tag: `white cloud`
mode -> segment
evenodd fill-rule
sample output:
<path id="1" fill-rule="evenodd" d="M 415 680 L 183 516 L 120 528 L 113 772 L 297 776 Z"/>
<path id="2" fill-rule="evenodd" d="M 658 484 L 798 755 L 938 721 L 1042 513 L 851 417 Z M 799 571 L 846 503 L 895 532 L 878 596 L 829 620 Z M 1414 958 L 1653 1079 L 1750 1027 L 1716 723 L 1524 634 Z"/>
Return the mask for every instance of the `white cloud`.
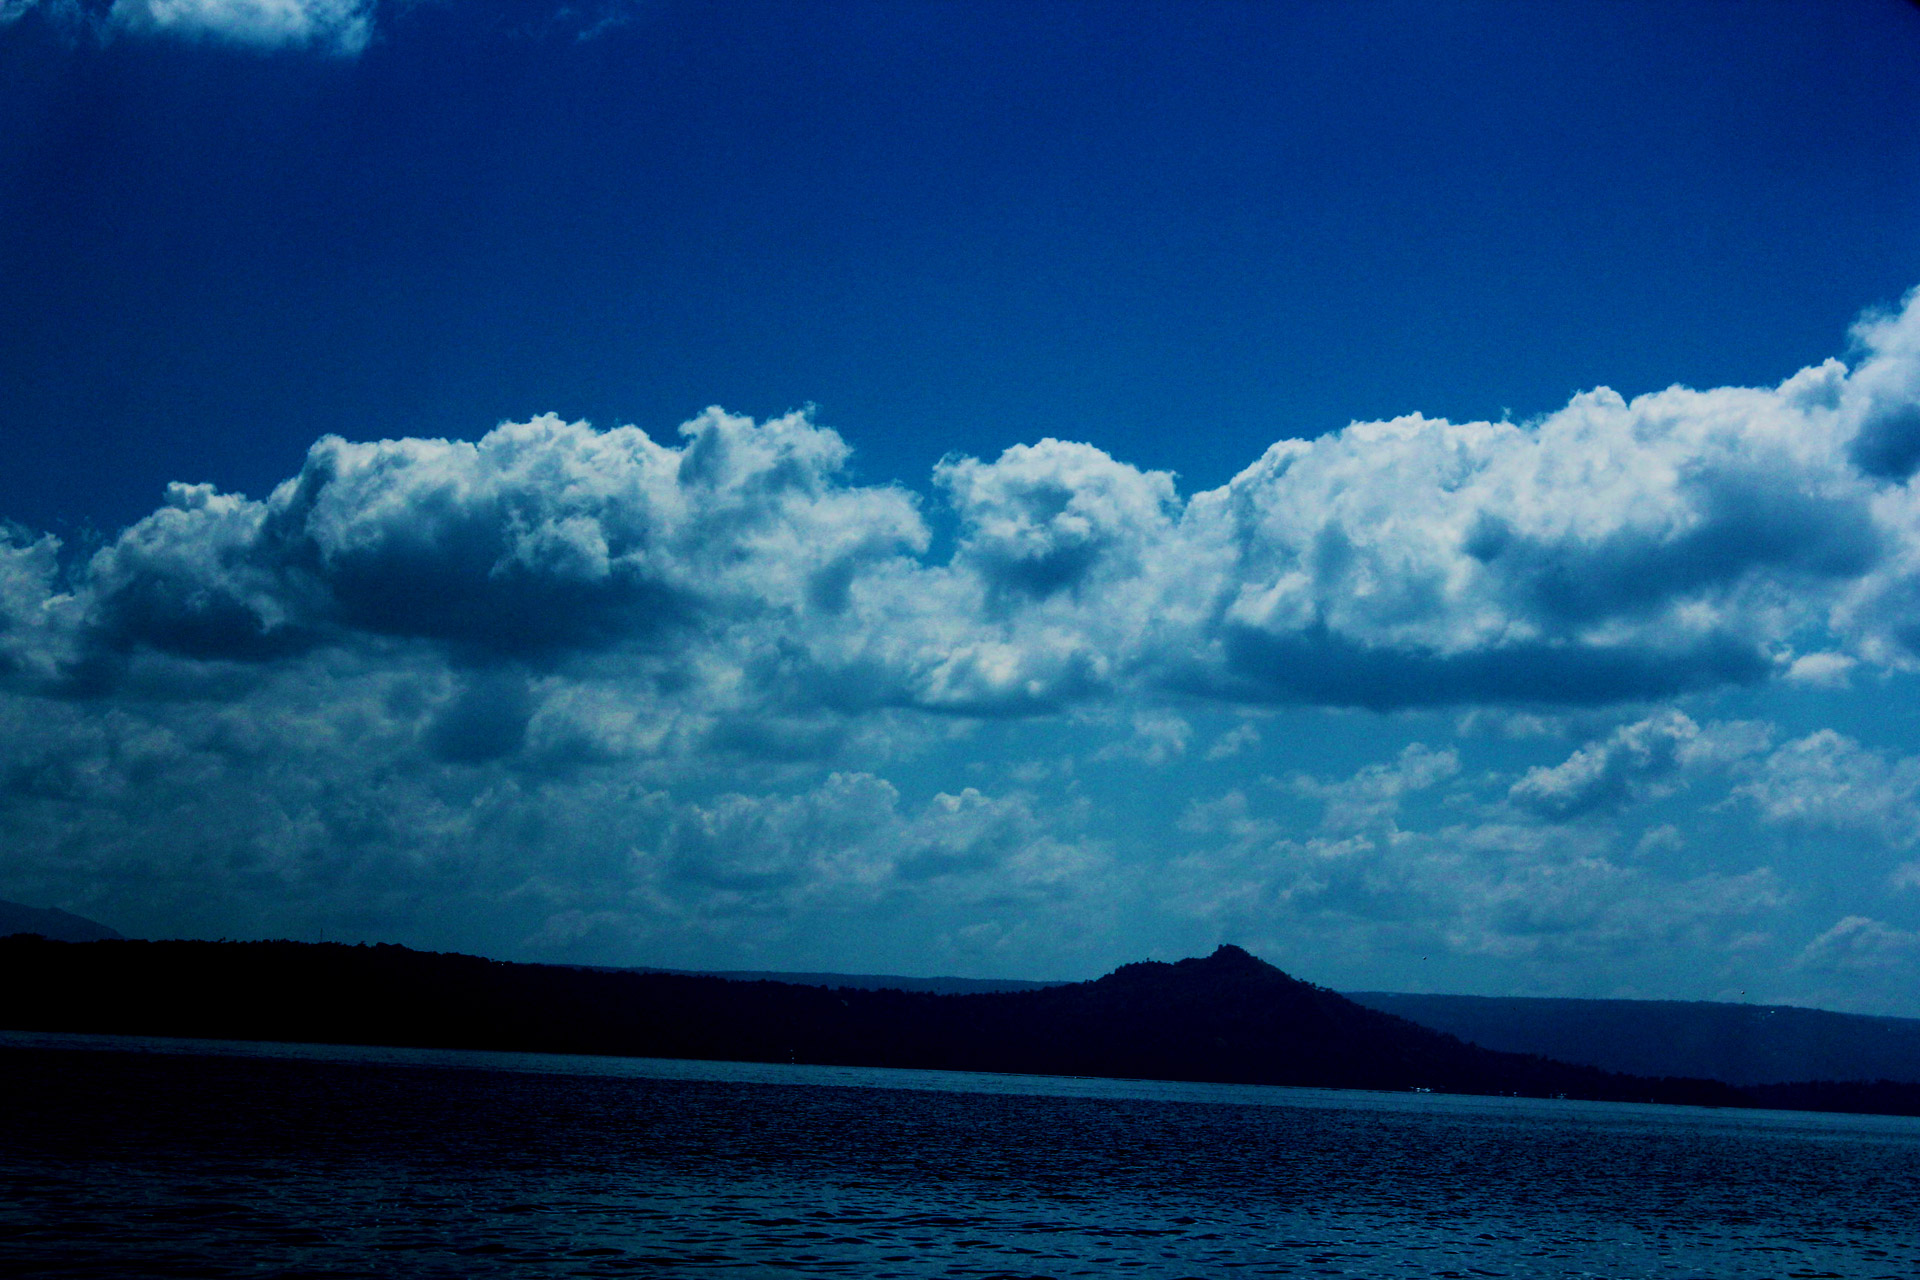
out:
<path id="1" fill-rule="evenodd" d="M 1038 893 L 1091 871 L 1104 860 L 1090 845 L 1060 840 L 1022 796 L 992 797 L 972 788 L 935 795 L 918 811 L 904 812 L 893 784 L 872 774 L 835 772 L 816 788 L 789 796 L 731 794 L 678 810 L 659 843 L 658 863 L 646 870 L 670 894 L 691 885 L 709 896 L 708 909 L 752 910 L 787 909 L 823 897 L 869 902 L 908 889 L 953 897 Z M 645 864 L 657 857 L 651 850 L 637 849 L 634 856 Z"/>
<path id="2" fill-rule="evenodd" d="M 1251 721 L 1243 721 L 1234 728 L 1220 735 L 1207 751 L 1206 758 L 1211 761 L 1230 758 L 1259 745 L 1261 738 L 1257 726 Z"/>
<path id="3" fill-rule="evenodd" d="M 62 29 L 104 38 L 122 34 L 192 40 L 206 40 L 258 51 L 294 49 L 345 57 L 358 56 L 373 40 L 383 22 L 422 6 L 423 0 L 0 0 L 0 28 L 36 12 Z M 508 24 L 495 29 L 510 39 L 594 41 L 643 24 L 656 7 L 648 0 L 565 0 L 545 12 L 531 10 L 507 15 Z"/>
<path id="4" fill-rule="evenodd" d="M 1558 766 L 1533 768 L 1509 789 L 1509 799 L 1521 808 L 1554 820 L 1564 820 L 1625 802 L 1664 794 L 1681 783 L 1687 773 L 1730 763 L 1766 749 L 1770 733 L 1768 727 L 1750 722 L 1716 723 L 1703 728 L 1683 713 L 1673 710 L 1616 729 L 1606 740 L 1577 750 Z"/>
<path id="5" fill-rule="evenodd" d="M 1092 447 L 1048 438 L 1033 446 L 1015 445 L 990 465 L 968 457 L 948 457 L 937 466 L 934 476 L 967 527 L 958 558 L 976 571 L 1001 609 L 1065 594 L 1074 597 L 1105 582 L 1137 578 L 1154 545 L 1171 537 L 1176 501 L 1171 475 L 1163 472 L 1141 472 Z"/>
<path id="6" fill-rule="evenodd" d="M 1823 730 L 1782 745 L 1758 765 L 1751 780 L 1736 788 L 1734 793 L 1751 801 L 1767 822 L 1869 833 L 1900 847 L 1920 839 L 1920 756 L 1892 759 L 1832 730 Z"/>
<path id="7" fill-rule="evenodd" d="M 1868 973 L 1905 969 L 1920 958 L 1920 932 L 1900 930 L 1868 917 L 1853 915 L 1844 918 L 1805 947 L 1796 961 L 1802 968 L 1839 973 Z"/>
<path id="8" fill-rule="evenodd" d="M 309 48 L 352 57 L 364 50 L 373 33 L 374 0 L 115 0 L 110 13 L 110 22 L 126 30 L 188 38 L 210 38 L 260 49 Z"/>
<path id="9" fill-rule="evenodd" d="M 1094 760 L 1130 758 L 1152 765 L 1159 765 L 1184 754 L 1192 732 L 1191 724 L 1183 717 L 1163 711 L 1144 710 L 1131 717 L 1131 733 L 1126 739 L 1110 744 L 1095 753 Z"/>
<path id="10" fill-rule="evenodd" d="M 1687 847 L 1686 838 L 1675 824 L 1663 823 L 1645 830 L 1635 843 L 1634 851 L 1636 858 L 1644 859 L 1659 856 L 1668 856 L 1683 852 Z"/>
<path id="11" fill-rule="evenodd" d="M 932 566 L 905 582 L 891 659 L 909 683 L 912 701 L 940 709 L 998 714 L 1042 712 L 1139 683 L 1162 649 L 1185 646 L 1203 621 L 1207 583 L 1176 534 L 1177 505 L 1170 475 L 1133 469 L 1091 446 L 1051 440 L 1008 449 L 993 463 L 952 456 L 938 466 L 934 477 L 961 521 L 960 536 L 950 565 Z"/>
<path id="12" fill-rule="evenodd" d="M 68 600 L 57 592 L 60 541 L 50 535 L 36 538 L 19 529 L 0 525 L 0 683 L 8 681 L 41 685 L 54 678 L 60 666 L 69 659 L 70 627 L 63 616 Z"/>
<path id="13" fill-rule="evenodd" d="M 1783 676 L 1788 682 L 1822 689 L 1842 689 L 1848 687 L 1850 674 L 1858 661 L 1843 653 L 1827 651 L 1802 655 L 1794 659 Z"/>
<path id="14" fill-rule="evenodd" d="M 1724 950 L 1745 919 L 1780 908 L 1785 897 L 1778 877 L 1767 867 L 1736 875 L 1712 873 L 1676 880 L 1621 866 L 1605 858 L 1538 859 L 1509 866 L 1478 893 L 1462 895 L 1462 910 L 1446 931 L 1450 945 L 1465 953 L 1512 957 L 1556 954 L 1564 957 L 1643 953 L 1689 943 Z"/>
<path id="15" fill-rule="evenodd" d="M 39 675 L 42 687 L 91 688 L 149 654 L 204 664 L 285 660 L 328 649 L 418 641 L 439 647 L 454 663 L 615 664 L 626 681 L 678 689 L 689 708 L 713 711 L 754 699 L 866 704 L 912 701 L 914 680 L 959 655 L 912 614 L 929 608 L 898 582 L 927 538 L 913 496 L 895 488 L 845 486 L 833 478 L 847 456 L 842 440 L 796 415 L 759 425 L 712 411 L 682 428 L 684 448 L 664 448 L 633 427 L 604 432 L 550 418 L 499 427 L 477 443 L 407 439 L 356 445 L 331 436 L 314 445 L 302 473 L 261 503 L 196 485 L 173 485 L 167 506 L 133 526 L 87 561 L 70 595 L 56 590 L 48 543 L 9 542 L 4 603 L 16 680 Z"/>
<path id="16" fill-rule="evenodd" d="M 1867 474 L 1902 481 L 1920 469 L 1920 314 L 1910 294 L 1903 307 L 1893 312 L 1869 312 L 1855 324 L 1853 335 L 1866 357 L 1837 394 L 1847 432 L 1850 458 Z"/>
<path id="17" fill-rule="evenodd" d="M 1356 832 L 1391 824 L 1398 813 L 1402 798 L 1410 793 L 1425 790 L 1453 777 L 1460 769 L 1457 754 L 1450 750 L 1435 751 L 1418 742 L 1407 745 L 1394 762 L 1366 765 L 1348 778 L 1330 783 L 1301 775 L 1290 781 L 1292 791 L 1323 803 L 1322 828 L 1334 832 Z"/>
<path id="18" fill-rule="evenodd" d="M 1822 604 L 1874 568 L 1883 553 L 1871 486 L 1847 462 L 1839 414 L 1793 381 L 1778 390 L 1670 390 L 1627 402 L 1602 388 L 1535 424 L 1455 423 L 1416 416 L 1349 427 L 1314 441 L 1282 441 L 1223 490 L 1196 496 L 1187 512 L 1190 537 L 1231 557 L 1221 624 L 1229 673 L 1248 694 L 1381 705 L 1523 699 L 1566 703 L 1603 702 L 1766 677 L 1790 628 L 1822 621 Z"/>

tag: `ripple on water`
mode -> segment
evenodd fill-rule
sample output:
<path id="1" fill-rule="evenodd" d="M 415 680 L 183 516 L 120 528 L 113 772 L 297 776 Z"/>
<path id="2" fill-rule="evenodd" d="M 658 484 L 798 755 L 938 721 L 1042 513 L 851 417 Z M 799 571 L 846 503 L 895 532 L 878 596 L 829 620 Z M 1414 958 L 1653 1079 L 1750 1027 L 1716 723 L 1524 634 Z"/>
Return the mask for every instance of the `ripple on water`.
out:
<path id="1" fill-rule="evenodd" d="M 0 1271 L 18 1275 L 579 1276 L 704 1273 L 1005 1277 L 1094 1275 L 1507 1276 L 1525 1280 L 1782 1277 L 1910 1280 L 1920 1273 L 1920 1210 L 1901 1189 L 1920 1185 L 1920 1126 L 1729 1113 L 1339 1095 L 1117 1085 L 1104 1097 L 1087 1081 L 1049 1095 L 887 1087 L 884 1072 L 796 1084 L 769 1078 L 699 1078 L 683 1063 L 665 1076 L 488 1069 L 487 1065 L 186 1055 L 0 1047 Z"/>

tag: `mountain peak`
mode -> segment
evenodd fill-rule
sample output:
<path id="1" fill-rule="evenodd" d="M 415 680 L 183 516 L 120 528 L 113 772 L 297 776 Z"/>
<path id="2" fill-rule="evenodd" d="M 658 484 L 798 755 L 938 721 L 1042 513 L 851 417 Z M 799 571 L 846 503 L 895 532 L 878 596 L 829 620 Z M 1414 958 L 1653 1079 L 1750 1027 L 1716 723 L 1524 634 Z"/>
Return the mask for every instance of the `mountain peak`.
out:
<path id="1" fill-rule="evenodd" d="M 1308 986 L 1235 944 L 1223 944 L 1208 956 L 1186 958 L 1174 962 L 1142 961 L 1121 966 L 1099 982 L 1117 982 L 1128 985 L 1162 985 L 1170 983 L 1183 989 L 1212 989 L 1223 983 L 1239 987 L 1251 983 L 1259 987 Z"/>
<path id="2" fill-rule="evenodd" d="M 1176 967 L 1218 976 L 1267 977 L 1290 978 L 1282 970 L 1234 944 L 1223 944 L 1205 958 L 1192 958 L 1178 962 Z"/>

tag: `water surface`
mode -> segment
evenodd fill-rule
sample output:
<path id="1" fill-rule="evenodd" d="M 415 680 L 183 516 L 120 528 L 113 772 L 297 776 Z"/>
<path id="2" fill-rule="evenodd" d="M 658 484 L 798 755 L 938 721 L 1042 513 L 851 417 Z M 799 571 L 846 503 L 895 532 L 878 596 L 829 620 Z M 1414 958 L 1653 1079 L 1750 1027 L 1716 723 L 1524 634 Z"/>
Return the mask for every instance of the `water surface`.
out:
<path id="1" fill-rule="evenodd" d="M 605 1275 L 1143 1276 L 1892 1277 L 1920 1276 L 1920 1122 L 1915 1119 L 870 1069 L 36 1035 L 0 1033 L 0 1272 L 25 1275 L 404 1276 Z"/>

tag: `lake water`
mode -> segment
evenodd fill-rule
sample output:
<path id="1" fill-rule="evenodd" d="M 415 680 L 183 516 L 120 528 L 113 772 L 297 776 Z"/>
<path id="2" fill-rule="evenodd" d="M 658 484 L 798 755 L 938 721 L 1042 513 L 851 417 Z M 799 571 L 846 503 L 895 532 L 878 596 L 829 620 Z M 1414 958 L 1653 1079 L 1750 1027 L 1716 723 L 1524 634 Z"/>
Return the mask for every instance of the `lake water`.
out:
<path id="1" fill-rule="evenodd" d="M 1855 1278 L 1920 1276 L 1920 1122 L 1912 1119 L 821 1067 L 0 1034 L 0 1273 L 23 1276 L 531 1276 L 839 1274 L 882 1277 L 1189 1276 Z"/>

